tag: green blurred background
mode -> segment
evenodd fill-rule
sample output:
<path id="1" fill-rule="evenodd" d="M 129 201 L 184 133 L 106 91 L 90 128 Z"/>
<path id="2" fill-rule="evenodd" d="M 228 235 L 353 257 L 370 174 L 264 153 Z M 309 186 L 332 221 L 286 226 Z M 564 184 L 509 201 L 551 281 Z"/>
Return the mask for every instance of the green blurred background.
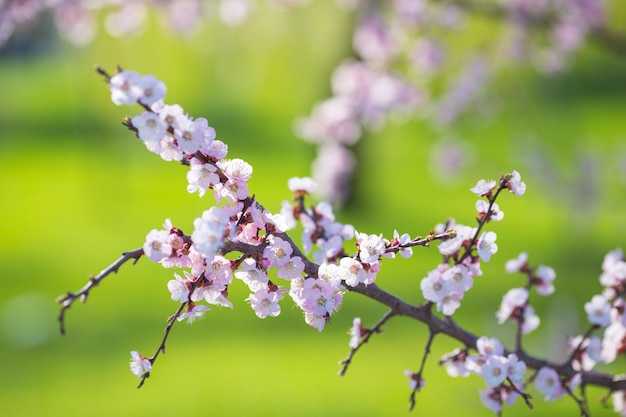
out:
<path id="1" fill-rule="evenodd" d="M 168 217 L 186 232 L 212 200 L 186 193 L 185 167 L 166 163 L 150 153 L 119 124 L 122 116 L 136 114 L 137 108 L 117 108 L 110 102 L 108 89 L 92 69 L 96 63 L 112 71 L 116 65 L 157 76 L 168 85 L 167 102 L 181 104 L 193 117 L 205 116 L 230 148 L 230 156 L 243 158 L 255 168 L 250 189 L 269 210 L 279 211 L 281 199 L 288 199 L 287 178 L 307 175 L 316 149 L 293 136 L 293 119 L 308 114 L 314 103 L 328 96 L 331 70 L 350 52 L 351 14 L 337 11 L 328 1 L 284 14 L 259 10 L 245 26 L 233 29 L 214 21 L 190 39 L 172 37 L 155 24 L 138 39 L 115 40 L 103 32 L 82 50 L 50 37 L 27 51 L 4 51 L 0 57 L 0 212 L 4 221 L 0 252 L 0 407 L 4 416 L 171 416 L 175 415 L 342 416 L 406 416 L 409 391 L 404 369 L 418 370 L 427 334 L 424 326 L 399 317 L 359 352 L 345 377 L 337 377 L 338 362 L 348 354 L 348 330 L 355 315 L 368 327 L 386 310 L 358 295 L 348 294 L 341 310 L 321 334 L 304 324 L 300 312 L 286 300 L 279 318 L 258 320 L 244 300 L 248 293 L 237 283 L 230 288 L 235 310 L 215 309 L 196 325 L 177 325 L 146 386 L 139 390 L 127 366 L 131 349 L 151 356 L 160 341 L 167 316 L 176 310 L 165 285 L 173 273 L 144 260 L 110 277 L 94 291 L 85 305 L 77 304 L 68 311 L 66 337 L 58 335 L 56 296 L 82 287 L 89 275 L 100 271 L 125 251 L 142 245 L 146 233 Z M 420 120 L 388 126 L 369 135 L 356 146 L 359 162 L 353 196 L 337 217 L 364 232 L 391 235 L 394 229 L 414 235 L 426 233 L 449 216 L 464 224 L 473 224 L 475 196 L 468 191 L 480 178 L 496 178 L 503 170 L 519 170 L 528 187 L 525 198 L 503 195 L 504 222 L 490 226 L 498 235 L 499 249 L 454 318 L 475 333 L 499 337 L 511 347 L 512 326 L 497 326 L 494 314 L 506 289 L 523 285 L 523 278 L 504 274 L 504 262 L 527 250 L 531 263 L 550 265 L 557 271 L 556 293 L 546 299 L 532 298 L 543 325 L 525 340 L 528 352 L 563 360 L 564 340 L 587 329 L 582 304 L 601 289 L 597 280 L 604 253 L 624 244 L 626 186 L 626 60 L 591 44 L 580 53 L 569 72 L 551 77 L 538 76 L 531 68 L 512 69 L 495 83 L 496 112 L 489 117 L 473 115 L 443 132 Z M 440 355 L 458 346 L 452 341 L 439 337 L 426 369 L 426 388 L 418 395 L 415 416 L 490 415 L 477 396 L 484 386 L 480 378 L 452 379 L 436 363 Z M 418 281 L 440 261 L 436 250 L 417 249 L 414 258 L 384 262 L 378 284 L 411 302 L 422 302 Z M 456 175 L 442 176 L 432 163 L 443 138 L 463 143 L 473 156 Z M 535 415 L 578 415 L 574 402 L 566 398 L 549 405 L 537 396 Z M 604 391 L 588 390 L 593 416 L 614 414 L 597 403 Z M 520 401 L 504 415 L 525 416 L 531 413 Z"/>

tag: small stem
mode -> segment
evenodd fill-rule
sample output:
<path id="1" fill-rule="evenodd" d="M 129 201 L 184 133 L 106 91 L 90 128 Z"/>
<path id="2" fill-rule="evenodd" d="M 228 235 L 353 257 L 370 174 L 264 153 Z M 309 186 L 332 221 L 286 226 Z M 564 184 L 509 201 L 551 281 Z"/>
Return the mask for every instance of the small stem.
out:
<path id="1" fill-rule="evenodd" d="M 422 375 L 425 368 L 426 361 L 428 356 L 431 352 L 431 348 L 436 332 L 430 329 L 429 333 L 429 337 L 426 344 L 419 371 L 415 375 L 416 383 L 415 387 L 412 391 L 409 398 L 409 411 L 412 411 L 414 409 L 416 402 L 415 397 L 417 392 L 420 390 L 423 379 Z"/>
<path id="2" fill-rule="evenodd" d="M 178 317 L 179 317 L 185 307 L 188 305 L 189 301 L 187 301 L 180 304 L 180 305 L 174 314 L 168 318 L 167 326 L 165 327 L 164 334 L 160 344 L 157 349 L 155 353 L 149 360 L 153 366 L 155 362 L 160 353 L 165 353 L 165 345 L 168 338 L 171 330 Z M 143 375 L 137 387 L 137 388 L 141 388 L 146 380 L 150 376 L 150 372 Z"/>
<path id="3" fill-rule="evenodd" d="M 79 290 L 75 292 L 70 292 L 57 298 L 56 302 L 62 305 L 57 319 L 60 324 L 60 331 L 63 336 L 65 333 L 65 313 L 79 297 L 81 302 L 85 302 L 91 290 L 95 287 L 105 278 L 112 273 L 117 273 L 120 267 L 125 263 L 132 259 L 134 260 L 133 264 L 137 263 L 140 257 L 144 255 L 143 247 L 134 250 L 126 252 L 117 260 L 99 273 L 98 275 L 90 277 L 89 281 Z"/>
<path id="4" fill-rule="evenodd" d="M 343 365 L 339 373 L 340 377 L 341 376 L 345 375 L 348 367 L 357 351 L 366 343 L 367 343 L 373 334 L 380 333 L 382 325 L 384 324 L 396 314 L 390 309 L 372 328 L 367 330 L 364 336 L 361 337 L 357 346 L 351 349 L 347 358 L 339 363 Z"/>

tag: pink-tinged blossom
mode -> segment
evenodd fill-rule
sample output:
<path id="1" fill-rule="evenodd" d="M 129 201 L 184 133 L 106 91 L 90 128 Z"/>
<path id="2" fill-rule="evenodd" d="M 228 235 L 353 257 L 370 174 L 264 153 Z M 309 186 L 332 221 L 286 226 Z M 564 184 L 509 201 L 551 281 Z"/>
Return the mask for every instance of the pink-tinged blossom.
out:
<path id="1" fill-rule="evenodd" d="M 496 186 L 496 181 L 494 180 L 487 181 L 481 178 L 474 187 L 469 190 L 480 197 L 487 196 L 492 193 L 492 192 Z"/>
<path id="2" fill-rule="evenodd" d="M 205 153 L 216 161 L 218 161 L 226 157 L 228 153 L 228 146 L 223 142 L 216 139 L 205 149 Z"/>
<path id="3" fill-rule="evenodd" d="M 515 311 L 520 309 L 526 306 L 528 299 L 528 290 L 525 288 L 513 288 L 508 291 L 504 296 L 501 303 L 500 309 L 496 312 L 496 316 L 499 324 L 503 323 L 513 315 Z"/>
<path id="4" fill-rule="evenodd" d="M 204 288 L 202 294 L 203 297 L 206 302 L 212 305 L 216 305 L 233 309 L 232 303 L 227 299 L 227 291 L 219 291 L 216 289 L 210 288 Z"/>
<path id="5" fill-rule="evenodd" d="M 183 154 L 175 142 L 174 138 L 166 134 L 161 140 L 159 144 L 160 150 L 157 152 L 163 160 L 168 161 L 181 161 L 183 158 Z M 145 143 L 148 145 L 148 142 Z"/>
<path id="6" fill-rule="evenodd" d="M 467 356 L 467 352 L 457 348 L 452 352 L 443 356 L 439 363 L 444 364 L 446 371 L 450 377 L 455 377 L 459 376 L 466 377 L 470 375 L 470 370 L 466 367 L 465 363 Z"/>
<path id="7" fill-rule="evenodd" d="M 226 161 L 221 161 L 217 164 L 224 172 L 229 178 L 238 180 L 247 181 L 251 178 L 253 170 L 252 166 L 243 160 L 238 158 Z"/>
<path id="8" fill-rule="evenodd" d="M 150 360 L 143 356 L 137 351 L 131 351 L 131 355 L 130 368 L 131 372 L 139 379 L 151 371 L 152 364 Z"/>
<path id="9" fill-rule="evenodd" d="M 422 378 L 417 374 L 407 369 L 407 370 L 404 371 L 405 377 L 406 375 L 409 379 L 409 385 L 410 389 L 415 391 L 420 389 L 424 387 L 425 385 L 425 380 Z"/>
<path id="10" fill-rule="evenodd" d="M 533 284 L 540 295 L 545 296 L 552 294 L 554 291 L 554 287 L 552 283 L 556 277 L 554 269 L 548 266 L 540 265 L 537 269 L 536 273 L 533 277 Z"/>
<path id="11" fill-rule="evenodd" d="M 328 317 L 339 307 L 342 297 L 331 284 L 324 280 L 309 278 L 305 280 L 301 295 L 302 295 L 303 302 L 302 306 L 305 311 L 311 312 L 319 316 Z"/>
<path id="12" fill-rule="evenodd" d="M 508 375 L 508 368 L 509 362 L 507 358 L 497 355 L 490 355 L 481 368 L 481 375 L 485 380 L 488 387 L 494 387 L 503 383 Z"/>
<path id="13" fill-rule="evenodd" d="M 377 261 L 385 252 L 385 241 L 381 235 L 373 235 L 375 234 L 368 235 L 364 233 L 359 233 L 355 232 L 359 249 L 359 259 L 365 263 L 369 263 Z"/>
<path id="14" fill-rule="evenodd" d="M 339 268 L 339 272 L 341 275 L 343 280 L 348 286 L 353 287 L 365 281 L 366 273 L 361 263 L 355 259 L 349 257 L 345 257 L 340 260 Z"/>
<path id="15" fill-rule="evenodd" d="M 62 2 L 43 2 L 46 3 L 57 3 L 53 9 L 55 25 L 60 35 L 76 46 L 86 46 L 95 36 L 97 28 L 97 23 L 93 11 L 87 8 L 85 3 L 82 2 L 64 1 Z"/>
<path id="16" fill-rule="evenodd" d="M 302 273 L 304 270 L 304 264 L 300 256 L 290 257 L 286 263 L 279 267 L 277 273 L 277 277 L 285 279 L 290 280 L 301 277 Z"/>
<path id="17" fill-rule="evenodd" d="M 430 271 L 427 276 L 421 280 L 420 286 L 425 299 L 434 303 L 440 303 L 450 291 L 450 282 L 443 279 L 441 272 L 437 269 Z"/>
<path id="18" fill-rule="evenodd" d="M 164 136 L 159 140 L 147 140 L 143 141 L 144 144 L 148 150 L 149 151 L 158 155 L 161 155 L 163 143 L 164 139 L 168 136 Z"/>
<path id="19" fill-rule="evenodd" d="M 260 288 L 255 293 L 250 295 L 246 300 L 246 301 L 250 302 L 252 308 L 257 316 L 262 319 L 268 316 L 275 317 L 279 315 L 281 311 L 279 303 L 282 293 L 278 291 L 271 291 L 267 288 Z"/>
<path id="20" fill-rule="evenodd" d="M 284 232 L 288 229 L 287 222 L 281 213 L 272 214 L 267 210 L 265 210 L 261 213 L 262 217 L 262 223 L 258 223 L 264 225 L 264 230 L 269 231 L 269 233 L 280 233 Z"/>
<path id="21" fill-rule="evenodd" d="M 474 277 L 482 276 L 482 272 L 481 267 L 480 260 L 481 259 L 477 258 L 468 257 L 463 260 L 462 265 L 466 266 L 468 269 L 469 274 L 470 274 Z"/>
<path id="22" fill-rule="evenodd" d="M 309 118 L 304 118 L 297 121 L 296 126 L 297 135 L 304 139 L 314 143 L 336 143 L 344 149 L 345 148 L 339 144 L 352 145 L 360 138 L 362 133 L 361 128 L 358 122 L 358 117 L 356 105 L 351 99 L 344 97 L 333 97 L 315 105 Z M 318 179 L 318 183 L 325 184 Z M 316 174 L 314 177 L 319 178 Z"/>
<path id="23" fill-rule="evenodd" d="M 445 59 L 445 54 L 444 49 L 440 43 L 430 39 L 421 38 L 416 41 L 410 52 L 409 58 L 411 63 L 416 70 L 422 74 L 429 75 L 434 75 L 439 70 Z"/>
<path id="24" fill-rule="evenodd" d="M 294 207 L 292 203 L 288 201 L 284 200 L 281 203 L 281 208 L 280 213 L 285 221 L 285 231 L 291 230 L 296 227 L 297 221 L 294 215 Z"/>
<path id="25" fill-rule="evenodd" d="M 454 256 L 461 248 L 466 242 L 472 239 L 477 229 L 468 226 L 460 225 L 455 225 L 456 237 L 449 239 L 440 242 L 438 248 L 441 254 L 445 256 Z"/>
<path id="26" fill-rule="evenodd" d="M 323 263 L 333 259 L 343 250 L 343 246 L 344 240 L 341 236 L 337 235 L 331 235 L 327 239 L 321 238 L 316 241 L 316 243 L 320 249 L 313 254 L 314 260 L 318 263 Z"/>
<path id="27" fill-rule="evenodd" d="M 483 232 L 477 244 L 477 249 L 479 257 L 485 262 L 487 262 L 492 258 L 490 257 L 497 252 L 498 248 L 497 244 L 495 243 L 497 236 L 495 232 L 489 231 L 487 232 Z"/>
<path id="28" fill-rule="evenodd" d="M 286 241 L 278 237 L 272 236 L 268 240 L 268 244 L 265 248 L 263 252 L 263 257 L 268 260 L 269 266 L 274 267 L 279 267 L 285 265 L 289 260 L 293 250 L 290 244 Z"/>
<path id="29" fill-rule="evenodd" d="M 364 267 L 366 274 L 365 278 L 363 282 L 366 286 L 374 282 L 376 278 L 377 273 L 380 271 L 381 265 L 380 261 L 377 261 L 369 264 L 365 264 Z"/>
<path id="30" fill-rule="evenodd" d="M 606 299 L 610 301 L 612 308 L 610 314 L 611 318 L 611 322 L 620 322 L 626 326 L 626 301 L 621 298 L 615 298 L 615 294 L 608 298 L 606 296 L 603 291 L 602 297 Z"/>
<path id="31" fill-rule="evenodd" d="M 348 195 L 350 188 L 350 183 L 356 164 L 356 158 L 353 152 L 341 144 L 334 142 L 324 143 L 318 147 L 316 157 L 312 164 L 311 170 L 313 177 L 319 185 L 317 193 L 320 197 L 334 204 L 339 204 L 345 201 Z"/>
<path id="32" fill-rule="evenodd" d="M 446 316 L 450 316 L 460 307 L 461 301 L 463 297 L 463 293 L 458 291 L 450 291 L 445 295 L 441 301 L 436 304 L 437 310 L 442 312 Z"/>
<path id="33" fill-rule="evenodd" d="M 187 191 L 191 193 L 199 192 L 198 193 L 201 198 L 209 188 L 220 181 L 219 177 L 216 173 L 217 169 L 214 165 L 202 162 L 194 158 L 192 158 L 190 162 L 190 168 L 187 174 L 187 180 L 188 182 Z"/>
<path id="34" fill-rule="evenodd" d="M 511 382 L 517 385 L 523 384 L 524 374 L 527 368 L 525 362 L 519 360 L 516 354 L 513 353 L 508 355 L 507 360 L 508 361 L 507 376 Z"/>
<path id="35" fill-rule="evenodd" d="M 232 203 L 246 199 L 249 195 L 249 191 L 247 183 L 246 181 L 235 179 L 229 179 L 223 183 L 219 183 L 215 184 L 214 191 L 214 197 L 216 202 L 220 202 L 223 198 Z"/>
<path id="36" fill-rule="evenodd" d="M 406 245 L 412 241 L 411 237 L 407 232 L 401 235 L 394 229 L 394 237 L 392 241 L 390 246 L 399 246 Z M 410 258 L 413 254 L 413 247 L 402 247 L 398 251 L 402 257 L 406 259 Z"/>
<path id="37" fill-rule="evenodd" d="M 293 300 L 296 305 L 302 309 L 304 301 L 302 294 L 304 288 L 304 284 L 307 279 L 303 278 L 298 278 L 290 281 L 290 285 L 289 294 Z"/>
<path id="38" fill-rule="evenodd" d="M 255 291 L 266 286 L 269 280 L 267 274 L 262 270 L 258 268 L 255 260 L 251 258 L 246 258 L 241 264 L 240 270 L 236 271 L 234 274 L 235 277 L 242 280 L 249 287 L 251 291 Z"/>
<path id="39" fill-rule="evenodd" d="M 207 261 L 207 266 L 204 273 L 204 277 L 210 282 L 212 287 L 220 291 L 225 290 L 228 285 L 232 283 L 232 268 L 231 261 L 221 255 L 215 255 L 211 262 Z"/>
<path id="40" fill-rule="evenodd" d="M 588 318 L 589 322 L 594 325 L 603 326 L 601 327 L 608 326 L 611 322 L 611 305 L 603 296 L 599 295 L 594 295 L 589 302 L 585 303 L 584 308 Z"/>
<path id="41" fill-rule="evenodd" d="M 195 120 L 195 122 L 202 132 L 203 134 L 203 141 L 200 147 L 200 150 L 205 151 L 210 147 L 216 136 L 216 132 L 214 128 L 209 126 L 207 118 L 200 117 Z"/>
<path id="42" fill-rule="evenodd" d="M 340 286 L 343 278 L 343 274 L 339 268 L 339 266 L 335 264 L 321 263 L 318 269 L 318 278 L 324 280 L 328 282 L 335 287 Z"/>
<path id="43" fill-rule="evenodd" d="M 508 273 L 523 272 L 527 267 L 527 261 L 528 257 L 527 253 L 523 252 L 515 259 L 508 260 L 505 265 L 505 269 Z"/>
<path id="44" fill-rule="evenodd" d="M 626 262 L 622 261 L 618 261 L 614 263 L 611 263 L 601 275 L 600 278 L 600 282 L 603 286 L 608 287 L 616 287 L 622 285 L 626 280 Z"/>
<path id="45" fill-rule="evenodd" d="M 540 318 L 535 314 L 533 306 L 527 305 L 524 309 L 522 319 L 522 325 L 521 330 L 523 334 L 527 334 L 537 329 L 540 324 Z"/>
<path id="46" fill-rule="evenodd" d="M 502 356 L 504 352 L 504 348 L 498 339 L 492 338 L 488 338 L 484 336 L 478 338 L 476 342 L 476 348 L 480 355 L 487 357 L 493 355 L 497 355 Z"/>
<path id="47" fill-rule="evenodd" d="M 192 276 L 186 271 L 184 271 L 185 279 L 181 278 L 178 274 L 174 274 L 176 280 L 171 280 L 167 282 L 167 287 L 171 294 L 171 298 L 173 301 L 177 301 L 181 303 L 188 301 L 189 297 L 189 293 L 190 285 L 192 280 Z"/>
<path id="48" fill-rule="evenodd" d="M 483 405 L 498 415 L 500 415 L 502 408 L 502 398 L 501 393 L 502 389 L 499 387 L 495 387 L 487 390 L 479 391 L 479 395 Z"/>
<path id="49" fill-rule="evenodd" d="M 489 214 L 488 220 L 493 221 L 500 221 L 504 218 L 504 214 L 499 208 L 498 203 L 493 203 L 489 211 L 489 202 L 482 200 L 477 200 L 475 206 L 479 219 Z"/>
<path id="50" fill-rule="evenodd" d="M 208 259 L 212 259 L 216 251 L 223 246 L 223 239 L 228 220 L 224 215 L 224 210 L 217 207 L 213 207 L 203 212 L 202 217 L 194 219 L 194 230 L 191 237 L 195 248 Z"/>
<path id="51" fill-rule="evenodd" d="M 111 93 L 111 99 L 115 105 L 130 105 L 136 103 L 139 98 L 141 97 L 143 92 L 140 86 L 138 85 L 141 77 L 137 72 L 125 70 L 118 73 L 112 77 L 109 82 L 109 86 Z"/>
<path id="52" fill-rule="evenodd" d="M 148 8 L 146 4 L 131 2 L 132 3 L 121 4 L 114 10 L 108 13 L 104 22 L 104 26 L 107 32 L 112 36 L 118 38 L 131 37 L 140 35 L 146 27 L 148 12 Z"/>
<path id="53" fill-rule="evenodd" d="M 302 193 L 303 194 L 311 194 L 317 188 L 317 184 L 312 178 L 308 177 L 302 177 L 304 178 L 297 177 L 293 177 L 288 180 L 288 188 L 293 192 L 298 194 Z"/>
<path id="54" fill-rule="evenodd" d="M 204 142 L 204 133 L 202 127 L 202 123 L 193 120 L 187 117 L 178 117 L 176 126 L 174 128 L 174 135 L 177 141 L 179 148 L 188 155 L 192 155 L 197 151 Z"/>
<path id="55" fill-rule="evenodd" d="M 382 19 L 381 14 L 373 13 L 366 13 L 360 20 L 354 33 L 353 42 L 353 47 L 357 54 L 367 61 L 377 64 L 382 64 L 388 61 L 395 54 L 397 47 L 396 43 L 388 27 Z"/>
<path id="56" fill-rule="evenodd" d="M 451 284 L 450 287 L 451 291 L 457 291 L 463 293 L 468 291 L 473 285 L 474 280 L 468 268 L 464 265 L 460 264 L 461 265 L 455 265 L 442 272 L 442 279 L 447 281 Z"/>
<path id="57" fill-rule="evenodd" d="M 589 371 L 593 369 L 597 362 L 601 362 L 602 341 L 597 337 L 587 338 L 583 340 L 583 336 L 580 335 L 576 337 L 568 339 L 568 354 L 573 355 L 572 360 L 572 368 L 577 371 Z"/>
<path id="58" fill-rule="evenodd" d="M 507 186 L 512 192 L 518 196 L 524 196 L 526 189 L 526 184 L 521 180 L 521 176 L 517 171 L 513 171 L 510 179 L 507 184 Z"/>
<path id="59" fill-rule="evenodd" d="M 181 236 L 177 232 L 173 231 L 171 227 L 166 227 L 170 232 L 168 239 L 169 244 L 172 248 L 172 254 L 168 257 L 162 260 L 161 261 L 161 265 L 165 268 L 186 268 L 191 266 L 191 260 L 188 255 L 188 247 Z M 168 223 L 169 219 L 165 222 Z"/>
<path id="60" fill-rule="evenodd" d="M 626 329 L 621 322 L 614 322 L 608 326 L 605 330 L 602 342 L 601 358 L 603 362 L 610 363 L 614 361 L 619 354 L 623 353 L 624 349 L 624 343 L 626 340 Z"/>
<path id="61" fill-rule="evenodd" d="M 350 337 L 349 346 L 350 348 L 355 349 L 357 348 L 361 339 L 366 333 L 365 329 L 363 326 L 359 317 L 353 319 L 353 324 L 349 332 Z"/>
<path id="62" fill-rule="evenodd" d="M 481 369 L 487 358 L 487 356 L 480 354 L 476 354 L 472 355 L 467 355 L 465 359 L 465 366 L 469 373 L 473 373 L 479 375 L 481 374 Z"/>
<path id="63" fill-rule="evenodd" d="M 155 113 L 147 111 L 136 116 L 131 119 L 132 126 L 137 129 L 137 134 L 140 139 L 145 142 L 160 142 L 167 132 L 167 125 Z"/>
<path id="64" fill-rule="evenodd" d="M 178 317 L 177 321 L 187 320 L 187 323 L 191 324 L 197 320 L 204 318 L 204 313 L 211 310 L 208 306 L 190 303 L 187 307 L 185 311 Z"/>
<path id="65" fill-rule="evenodd" d="M 250 3 L 249 0 L 222 0 L 219 5 L 219 17 L 227 26 L 238 26 L 244 23 L 251 12 L 253 8 L 253 4 Z"/>
<path id="66" fill-rule="evenodd" d="M 481 400 L 485 406 L 499 415 L 501 414 L 503 404 L 507 406 L 513 405 L 519 396 L 519 394 L 511 388 L 507 386 L 498 386 L 482 391 L 479 392 Z"/>
<path id="67" fill-rule="evenodd" d="M 515 288 L 508 291 L 503 298 L 500 308 L 496 313 L 499 325 L 510 318 L 513 322 L 522 324 L 521 331 L 525 334 L 530 333 L 538 327 L 540 323 L 539 317 L 535 315 L 534 310 L 531 306 L 527 305 L 528 297 L 528 290 L 525 288 Z"/>
<path id="68" fill-rule="evenodd" d="M 148 74 L 143 76 L 139 79 L 138 86 L 141 90 L 141 96 L 139 102 L 145 105 L 149 106 L 158 101 L 164 99 L 166 92 L 166 87 L 164 83 L 152 75 Z"/>
<path id="69" fill-rule="evenodd" d="M 535 381 L 534 381 L 536 389 L 540 392 L 545 395 L 545 399 L 550 402 L 562 396 L 565 392 L 558 374 L 553 368 L 543 367 L 538 372 Z"/>
<path id="70" fill-rule="evenodd" d="M 327 320 L 326 316 L 321 316 L 311 311 L 305 311 L 305 323 L 321 332 L 324 328 Z"/>
<path id="71" fill-rule="evenodd" d="M 146 240 L 143 246 L 144 254 L 154 262 L 159 262 L 172 254 L 172 248 L 169 242 L 169 238 L 170 232 L 165 230 L 158 230 L 154 229 L 146 235 Z"/>
<path id="72" fill-rule="evenodd" d="M 183 108 L 179 105 L 175 104 L 173 105 L 169 105 L 161 104 L 157 101 L 152 107 L 153 110 L 158 113 L 159 117 L 169 126 L 175 129 L 178 128 L 180 122 L 188 120 L 189 119 L 185 116 Z"/>
<path id="73" fill-rule="evenodd" d="M 616 249 L 606 254 L 603 260 L 602 266 L 602 270 L 606 272 L 606 271 L 610 270 L 613 266 L 624 260 L 623 252 L 621 248 Z"/>
<path id="74" fill-rule="evenodd" d="M 611 396 L 612 398 L 614 411 L 618 413 L 622 416 L 626 416 L 626 391 L 615 391 Z"/>

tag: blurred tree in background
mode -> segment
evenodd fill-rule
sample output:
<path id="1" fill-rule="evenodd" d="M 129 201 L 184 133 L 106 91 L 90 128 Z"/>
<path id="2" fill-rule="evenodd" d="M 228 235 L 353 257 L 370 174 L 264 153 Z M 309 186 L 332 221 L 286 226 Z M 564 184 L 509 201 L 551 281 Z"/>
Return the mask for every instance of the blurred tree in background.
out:
<path id="1" fill-rule="evenodd" d="M 337 361 L 345 357 L 352 318 L 358 314 L 366 324 L 375 322 L 385 309 L 351 293 L 322 335 L 302 325 L 300 311 L 284 309 L 279 318 L 260 321 L 243 301 L 248 293 L 233 286 L 234 311 L 214 310 L 199 324 L 175 328 L 157 378 L 137 393 L 127 369 L 127 351 L 153 348 L 173 307 L 165 285 L 172 275 L 144 261 L 110 278 L 90 298 L 88 305 L 74 308 L 68 319 L 68 335 L 62 340 L 57 334 L 55 296 L 81 286 L 89 273 L 96 273 L 122 252 L 142 245 L 146 232 L 161 225 L 167 216 L 186 231 L 208 203 L 187 192 L 183 168 L 161 163 L 116 124 L 127 113 L 110 105 L 107 89 L 93 73 L 92 66 L 122 67 L 156 75 L 169 85 L 168 97 L 195 116 L 206 116 L 234 157 L 245 158 L 255 169 L 250 188 L 271 211 L 279 211 L 280 201 L 290 197 L 285 181 L 293 176 L 332 174 L 325 196 L 343 204 L 337 216 L 362 231 L 389 234 L 395 229 L 423 235 L 450 216 L 467 224 L 473 220 L 474 196 L 467 191 L 480 178 L 494 178 L 505 169 L 521 171 L 529 189 L 524 199 L 501 202 L 507 218 L 495 227 L 500 249 L 463 305 L 458 323 L 510 342 L 514 329 L 496 324 L 495 312 L 506 289 L 521 284 L 504 272 L 504 262 L 527 250 L 533 263 L 550 265 L 557 271 L 556 295 L 535 305 L 543 326 L 527 339 L 527 350 L 562 360 L 566 338 L 586 328 L 582 304 L 601 289 L 597 281 L 603 254 L 623 244 L 626 173 L 626 59 L 626 7 L 618 1 L 336 1 L 180 1 L 165 2 L 0 1 L 0 93 L 0 181 L 4 194 L 0 207 L 7 220 L 0 263 L 3 274 L 0 308 L 1 401 L 7 415 L 34 416 L 57 410 L 73 415 L 167 415 L 199 412 L 270 415 L 406 415 L 407 389 L 403 369 L 418 367 L 427 333 L 424 328 L 409 322 L 392 322 L 358 354 L 345 378 L 336 377 Z M 427 369 L 425 390 L 417 399 L 417 410 L 432 415 L 488 415 L 476 392 L 484 386 L 479 379 L 451 379 L 433 361 Z M 413 303 L 423 301 L 418 283 L 438 261 L 438 253 L 423 249 L 409 261 L 387 263 L 378 280 Z M 548 405 L 538 400 L 538 409 L 569 416 L 578 409 L 571 400 Z M 435 358 L 457 346 L 438 339 L 433 348 Z M 530 411 L 519 402 L 506 415 L 527 415 Z M 614 415 L 592 402 L 593 415 Z M 590 402 L 607 393 L 591 389 Z"/>

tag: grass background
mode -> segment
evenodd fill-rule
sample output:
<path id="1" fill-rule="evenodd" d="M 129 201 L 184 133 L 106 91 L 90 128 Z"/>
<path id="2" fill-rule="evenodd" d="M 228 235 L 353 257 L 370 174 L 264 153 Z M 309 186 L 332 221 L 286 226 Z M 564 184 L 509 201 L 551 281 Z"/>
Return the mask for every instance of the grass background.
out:
<path id="1" fill-rule="evenodd" d="M 6 416 L 80 415 L 101 416 L 241 415 L 280 416 L 336 415 L 349 416 L 405 416 L 409 392 L 403 370 L 418 368 L 427 334 L 425 327 L 401 318 L 393 321 L 357 355 L 345 378 L 336 377 L 337 363 L 348 354 L 347 331 L 354 316 L 361 316 L 366 326 L 376 321 L 386 310 L 354 294 L 348 294 L 339 313 L 321 334 L 305 325 L 300 312 L 284 302 L 282 315 L 275 319 L 258 320 L 244 301 L 247 292 L 236 283 L 231 289 L 234 310 L 214 309 L 198 324 L 176 326 L 152 376 L 140 391 L 128 369 L 129 350 L 151 354 L 159 343 L 166 317 L 175 310 L 165 286 L 172 273 L 144 260 L 107 279 L 84 305 L 76 305 L 68 312 L 66 337 L 58 335 L 55 296 L 82 286 L 90 274 L 98 272 L 127 250 L 141 246 L 146 233 L 169 217 L 186 232 L 211 201 L 186 193 L 185 169 L 148 153 L 118 122 L 139 109 L 112 106 L 107 88 L 91 69 L 96 63 L 112 71 L 115 65 L 160 77 L 168 86 L 167 102 L 181 104 L 193 117 L 205 116 L 230 148 L 229 156 L 243 158 L 255 167 L 250 189 L 269 210 L 278 211 L 280 200 L 289 198 L 287 178 L 307 175 L 315 150 L 292 135 L 292 122 L 329 94 L 329 74 L 350 49 L 350 15 L 322 1 L 288 14 L 259 12 L 246 26 L 231 30 L 214 21 L 189 40 L 171 37 L 156 25 L 138 39 L 116 40 L 103 33 L 82 50 L 54 40 L 38 41 L 38 49 L 0 55 L 0 212 L 4 220 L 0 251 L 0 403 Z M 543 325 L 525 341 L 529 352 L 563 359 L 564 339 L 586 328 L 582 304 L 601 289 L 597 280 L 604 253 L 624 244 L 626 187 L 626 61 L 590 44 L 565 74 L 546 78 L 527 68 L 510 70 L 495 83 L 497 111 L 491 117 L 468 116 L 452 129 L 440 131 L 421 121 L 389 125 L 358 143 L 359 162 L 352 200 L 336 216 L 361 231 L 390 235 L 395 230 L 423 235 L 448 216 L 471 225 L 475 198 L 468 190 L 479 178 L 496 178 L 504 170 L 519 170 L 528 187 L 526 197 L 503 196 L 504 221 L 490 228 L 498 233 L 499 250 L 465 300 L 456 320 L 475 333 L 496 336 L 509 343 L 514 329 L 496 324 L 494 314 L 505 291 L 522 283 L 522 278 L 504 274 L 503 262 L 527 250 L 531 263 L 550 265 L 557 271 L 556 294 L 546 299 L 532 299 Z M 477 396 L 483 385 L 479 378 L 451 379 L 435 362 L 440 355 L 456 347 L 455 342 L 438 337 L 425 374 L 427 387 L 418 396 L 416 414 L 432 416 L 457 415 L 489 415 Z M 378 284 L 414 303 L 422 302 L 418 281 L 439 261 L 436 250 L 418 249 L 413 259 L 384 262 Z M 431 168 L 434 150 L 440 137 L 454 137 L 467 143 L 475 156 L 469 166 L 456 177 L 444 180 Z M 535 413 L 566 416 L 578 412 L 573 401 L 564 398 L 549 406 L 537 397 Z M 593 416 L 613 414 L 596 403 L 604 391 L 588 390 Z M 529 414 L 522 402 L 504 412 L 511 417 Z"/>

